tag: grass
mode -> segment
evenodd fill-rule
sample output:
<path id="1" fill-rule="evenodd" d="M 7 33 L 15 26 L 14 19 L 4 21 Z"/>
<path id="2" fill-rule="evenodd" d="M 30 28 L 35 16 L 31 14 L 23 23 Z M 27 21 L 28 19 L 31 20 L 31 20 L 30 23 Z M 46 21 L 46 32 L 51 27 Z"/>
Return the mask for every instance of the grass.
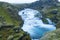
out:
<path id="1" fill-rule="evenodd" d="M 18 30 L 18 29 L 14 30 L 15 28 L 20 28 L 22 26 L 22 20 L 21 20 L 20 19 L 18 20 L 18 17 L 17 17 L 18 15 L 13 15 L 13 16 L 10 16 L 18 11 L 16 11 L 17 9 L 15 10 L 12 5 L 12 7 L 11 6 L 7 5 L 8 7 L 11 7 L 12 9 L 10 9 L 11 11 L 8 11 L 7 7 L 4 6 L 4 7 L 0 6 L 0 26 L 1 26 L 2 23 L 3 25 L 6 24 L 6 26 L 0 27 L 0 40 L 9 40 L 13 38 L 13 40 L 18 40 L 19 38 L 21 38 L 21 37 L 29 37 L 27 39 L 30 40 L 30 36 L 25 32 L 23 30 L 19 29 L 19 32 L 16 32 L 16 30 Z M 24 34 L 27 34 L 24 36 Z M 12 13 L 10 14 L 10 13 Z M 14 9 L 14 10 L 13 10 Z M 16 18 L 15 18 L 16 17 Z M 11 25 L 11 26 L 10 25 Z M 20 26 L 21 25 L 21 26 Z M 14 38 L 13 38 L 14 37 Z M 26 38 L 25 39 L 26 39 Z"/>
<path id="2" fill-rule="evenodd" d="M 11 17 L 6 9 L 2 7 L 0 7 L 0 16 L 2 16 L 5 21 L 7 25 L 12 24 L 14 24 L 16 27 L 19 26 L 19 23 L 23 22 L 20 20 L 21 21 L 15 20 L 12 18 Z"/>
<path id="3" fill-rule="evenodd" d="M 7 25 L 8 24 L 12 24 L 13 23 L 11 18 L 9 14 L 8 13 L 4 8 L 0 7 L 0 17 L 1 15 L 4 19 Z"/>

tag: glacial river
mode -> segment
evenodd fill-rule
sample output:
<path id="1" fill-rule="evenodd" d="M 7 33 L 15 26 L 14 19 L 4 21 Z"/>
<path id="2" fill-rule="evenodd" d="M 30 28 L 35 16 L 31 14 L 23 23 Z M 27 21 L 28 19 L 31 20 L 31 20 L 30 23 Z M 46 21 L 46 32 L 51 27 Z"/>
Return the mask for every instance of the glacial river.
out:
<path id="1" fill-rule="evenodd" d="M 22 17 L 22 18 L 24 21 L 24 23 L 22 29 L 28 33 L 29 33 L 32 40 L 35 39 L 37 40 L 43 36 L 44 36 L 45 33 L 48 32 L 55 30 L 56 30 L 56 28 L 52 21 L 48 18 L 45 19 L 47 20 L 49 24 L 45 24 L 42 20 L 41 18 L 43 17 L 41 13 L 39 11 L 32 9 L 26 8 L 28 9 L 25 9 L 21 11 L 20 10 L 18 14 Z"/>

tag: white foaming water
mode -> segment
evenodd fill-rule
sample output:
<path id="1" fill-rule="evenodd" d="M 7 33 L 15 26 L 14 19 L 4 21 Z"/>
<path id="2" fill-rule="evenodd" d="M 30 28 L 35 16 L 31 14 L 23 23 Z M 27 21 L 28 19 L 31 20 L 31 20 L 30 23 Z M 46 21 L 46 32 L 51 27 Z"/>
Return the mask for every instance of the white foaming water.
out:
<path id="1" fill-rule="evenodd" d="M 56 28 L 52 23 L 51 25 L 51 21 L 48 19 L 46 20 L 49 20 L 50 24 L 44 24 L 42 20 L 43 19 L 39 19 L 43 17 L 42 16 L 40 12 L 39 11 L 27 8 L 28 9 L 25 9 L 21 11 L 18 13 L 22 18 L 24 21 L 24 23 L 22 29 L 25 31 L 29 33 L 32 39 L 37 39 L 43 36 L 46 32 L 50 32 L 51 31 L 56 30 Z M 36 16 L 37 14 L 41 16 Z"/>
<path id="2" fill-rule="evenodd" d="M 50 23 L 48 24 L 50 24 L 54 23 L 48 18 L 45 19 Z"/>

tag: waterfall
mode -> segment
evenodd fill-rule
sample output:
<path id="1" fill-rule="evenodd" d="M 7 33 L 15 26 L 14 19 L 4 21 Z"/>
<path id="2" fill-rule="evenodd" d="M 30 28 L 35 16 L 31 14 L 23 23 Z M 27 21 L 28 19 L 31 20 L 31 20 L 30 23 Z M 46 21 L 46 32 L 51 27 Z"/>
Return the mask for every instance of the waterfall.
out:
<path id="1" fill-rule="evenodd" d="M 56 28 L 48 18 L 47 21 L 51 24 L 44 24 L 42 20 L 43 19 L 39 19 L 43 17 L 42 16 L 40 12 L 36 10 L 27 8 L 28 9 L 25 9 L 21 11 L 20 10 L 18 14 L 22 17 L 22 18 L 24 21 L 24 23 L 22 29 L 28 33 L 29 33 L 32 39 L 38 39 L 42 37 L 42 35 L 43 37 L 45 33 L 48 32 L 55 30 L 56 30 Z M 35 15 L 39 14 L 38 15 L 38 16 Z"/>
<path id="2" fill-rule="evenodd" d="M 49 23 L 49 24 L 53 24 L 53 22 L 48 18 L 46 18 Z"/>

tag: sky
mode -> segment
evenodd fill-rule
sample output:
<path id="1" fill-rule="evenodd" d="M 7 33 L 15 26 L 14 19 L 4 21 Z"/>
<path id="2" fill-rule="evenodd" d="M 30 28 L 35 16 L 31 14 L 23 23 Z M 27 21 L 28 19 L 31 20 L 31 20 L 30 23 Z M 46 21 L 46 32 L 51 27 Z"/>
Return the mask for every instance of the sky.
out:
<path id="1" fill-rule="evenodd" d="M 11 3 L 31 3 L 36 1 L 40 1 L 38 0 L 0 0 L 1 1 Z"/>
<path id="2" fill-rule="evenodd" d="M 15 3 L 16 4 L 21 3 L 19 4 L 24 3 L 31 3 L 36 1 L 40 1 L 38 0 L 0 0 L 1 1 L 11 3 Z M 59 1 L 60 3 L 60 0 L 58 0 Z"/>
<path id="3" fill-rule="evenodd" d="M 60 3 L 60 0 L 58 0 L 59 1 Z"/>

